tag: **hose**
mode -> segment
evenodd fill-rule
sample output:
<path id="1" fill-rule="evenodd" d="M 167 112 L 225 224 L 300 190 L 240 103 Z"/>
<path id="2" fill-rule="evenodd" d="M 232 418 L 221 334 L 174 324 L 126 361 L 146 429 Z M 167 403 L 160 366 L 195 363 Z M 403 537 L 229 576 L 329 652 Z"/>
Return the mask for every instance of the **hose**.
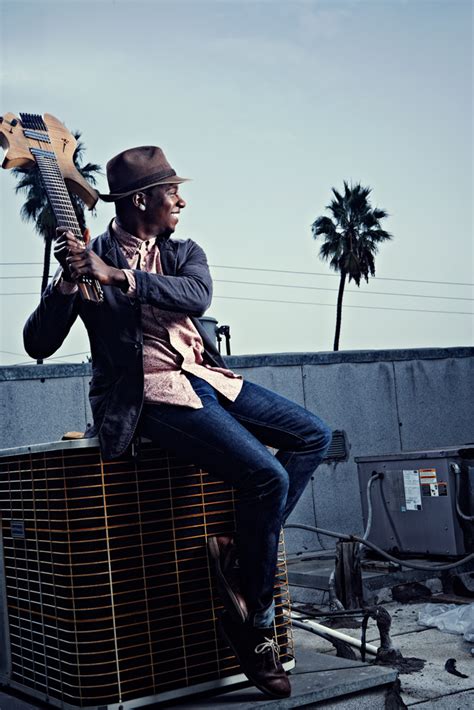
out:
<path id="1" fill-rule="evenodd" d="M 366 491 L 368 508 L 368 515 L 366 528 L 363 535 L 363 539 L 364 541 L 368 539 L 371 530 L 373 514 L 373 509 L 371 493 L 371 488 L 375 480 L 379 478 L 383 478 L 383 474 L 379 472 L 374 471 L 371 476 L 368 482 Z M 362 542 L 361 545 L 362 548 Z"/>
<path id="2" fill-rule="evenodd" d="M 474 521 L 474 515 L 470 516 L 463 513 L 460 508 L 459 496 L 460 494 L 460 487 L 458 484 L 458 477 L 461 473 L 461 467 L 456 463 L 451 463 L 450 467 L 452 471 L 455 475 L 455 497 L 456 511 L 459 517 L 467 521 Z"/>
<path id="3" fill-rule="evenodd" d="M 390 561 L 395 563 L 401 567 L 405 567 L 425 571 L 443 571 L 452 569 L 470 561 L 474 559 L 474 553 L 471 553 L 465 557 L 455 562 L 443 565 L 434 566 L 422 565 L 417 564 L 396 558 L 383 550 L 375 544 L 356 535 L 349 535 L 327 530 L 313 526 L 301 524 L 292 523 L 284 525 L 284 529 L 300 529 L 350 542 L 359 542 L 373 550 Z"/>

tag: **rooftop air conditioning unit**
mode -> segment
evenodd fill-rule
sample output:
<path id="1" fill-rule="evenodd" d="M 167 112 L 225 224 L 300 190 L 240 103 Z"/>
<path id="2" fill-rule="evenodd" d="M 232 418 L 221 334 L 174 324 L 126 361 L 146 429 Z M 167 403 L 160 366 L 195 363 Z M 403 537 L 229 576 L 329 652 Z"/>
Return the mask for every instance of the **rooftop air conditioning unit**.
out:
<path id="1" fill-rule="evenodd" d="M 221 608 L 206 552 L 206 535 L 228 533 L 234 529 L 234 490 L 193 466 L 184 465 L 150 444 L 143 444 L 139 458 L 103 462 L 95 438 L 0 451 L 0 500 L 1 522 L 0 569 L 0 622 L 4 633 L 0 640 L 0 682 L 62 708 L 93 708 L 97 710 L 127 710 L 245 681 L 234 656 L 216 633 L 216 615 Z M 276 630 L 286 670 L 294 666 L 289 620 L 286 568 L 282 541 L 275 592 L 277 609 Z"/>
<path id="2" fill-rule="evenodd" d="M 381 474 L 370 487 L 373 512 L 373 519 L 368 539 L 386 551 L 424 555 L 459 556 L 472 552 L 474 547 L 474 444 L 455 447 L 375 456 L 356 457 L 364 521 L 366 527 L 368 518 L 368 505 L 367 486 L 372 475 Z"/>

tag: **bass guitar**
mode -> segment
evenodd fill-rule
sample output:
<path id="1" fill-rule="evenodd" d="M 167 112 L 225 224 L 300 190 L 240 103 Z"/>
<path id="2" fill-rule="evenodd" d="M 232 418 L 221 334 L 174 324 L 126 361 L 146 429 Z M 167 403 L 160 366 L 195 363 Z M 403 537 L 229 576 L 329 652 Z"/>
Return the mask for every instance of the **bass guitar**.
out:
<path id="1" fill-rule="evenodd" d="M 68 228 L 77 239 L 85 243 L 70 197 L 68 189 L 78 196 L 92 210 L 98 199 L 98 194 L 81 175 L 74 164 L 73 157 L 76 146 L 76 139 L 58 119 L 49 114 L 40 115 L 34 114 L 20 113 L 18 117 L 11 113 L 0 116 L 0 144 L 6 152 L 2 165 L 5 169 L 20 167 L 24 169 L 29 169 L 37 165 L 58 226 Z M 83 276 L 78 284 L 80 294 L 84 300 L 101 303 L 104 297 L 102 287 L 97 280 Z"/>

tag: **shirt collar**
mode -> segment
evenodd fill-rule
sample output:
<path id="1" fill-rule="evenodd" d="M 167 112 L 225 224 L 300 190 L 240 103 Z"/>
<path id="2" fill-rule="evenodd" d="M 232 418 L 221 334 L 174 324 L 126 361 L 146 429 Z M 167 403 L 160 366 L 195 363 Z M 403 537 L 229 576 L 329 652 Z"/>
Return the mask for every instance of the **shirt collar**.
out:
<path id="1" fill-rule="evenodd" d="M 133 258 L 141 249 L 143 252 L 145 242 L 126 231 L 120 224 L 116 217 L 111 224 L 113 233 L 120 245 L 124 254 L 128 258 Z"/>

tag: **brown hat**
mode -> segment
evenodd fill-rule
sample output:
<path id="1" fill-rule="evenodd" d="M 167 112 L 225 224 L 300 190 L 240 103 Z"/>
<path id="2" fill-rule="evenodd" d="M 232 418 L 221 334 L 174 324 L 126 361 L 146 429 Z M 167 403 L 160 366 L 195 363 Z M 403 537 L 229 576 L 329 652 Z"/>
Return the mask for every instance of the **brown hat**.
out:
<path id="1" fill-rule="evenodd" d="M 143 146 L 126 150 L 114 157 L 107 163 L 106 170 L 110 194 L 99 194 L 102 201 L 110 202 L 119 200 L 138 191 L 160 184 L 181 183 L 189 179 L 179 177 L 167 161 L 161 148 L 154 146 Z"/>

